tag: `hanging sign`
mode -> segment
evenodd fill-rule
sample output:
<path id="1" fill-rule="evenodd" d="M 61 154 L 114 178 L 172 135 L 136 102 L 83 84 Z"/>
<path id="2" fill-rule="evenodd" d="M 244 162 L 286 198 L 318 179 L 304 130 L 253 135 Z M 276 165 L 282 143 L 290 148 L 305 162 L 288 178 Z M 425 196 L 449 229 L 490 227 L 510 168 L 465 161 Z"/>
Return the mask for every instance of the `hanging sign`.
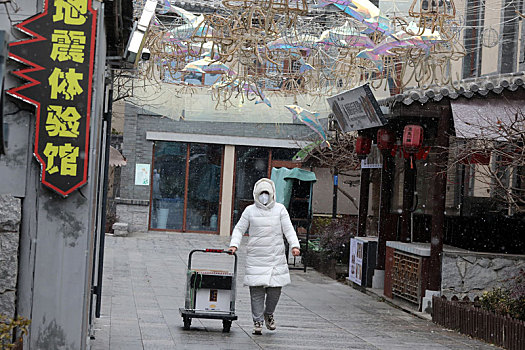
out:
<path id="1" fill-rule="evenodd" d="M 16 76 L 30 81 L 24 85 L 8 90 L 7 93 L 36 107 L 36 126 L 34 155 L 41 165 L 41 182 L 61 195 L 66 196 L 87 182 L 89 143 L 89 126 L 90 122 L 97 14 L 92 7 L 92 0 L 46 0 L 44 11 L 19 24 L 15 27 L 33 38 L 11 43 L 8 57 L 30 67 L 13 72 Z"/>
<path id="2" fill-rule="evenodd" d="M 367 84 L 327 98 L 328 103 L 342 131 L 346 132 L 383 126 L 387 122 L 369 86 Z"/>

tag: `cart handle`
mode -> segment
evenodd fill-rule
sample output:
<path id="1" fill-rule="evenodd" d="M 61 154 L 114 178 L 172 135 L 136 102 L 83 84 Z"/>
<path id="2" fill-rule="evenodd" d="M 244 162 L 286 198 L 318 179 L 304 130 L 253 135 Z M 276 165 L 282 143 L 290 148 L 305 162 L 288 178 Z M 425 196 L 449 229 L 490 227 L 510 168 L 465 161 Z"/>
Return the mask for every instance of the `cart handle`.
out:
<path id="1" fill-rule="evenodd" d="M 195 249 L 191 251 L 190 252 L 188 258 L 188 270 L 192 269 L 191 268 L 192 255 L 196 252 L 213 253 L 222 253 L 235 256 L 234 257 L 234 274 L 236 277 L 237 273 L 237 262 L 238 258 L 236 253 L 235 252 L 227 251 L 229 250 L 219 249 L 208 248 L 206 249 Z"/>

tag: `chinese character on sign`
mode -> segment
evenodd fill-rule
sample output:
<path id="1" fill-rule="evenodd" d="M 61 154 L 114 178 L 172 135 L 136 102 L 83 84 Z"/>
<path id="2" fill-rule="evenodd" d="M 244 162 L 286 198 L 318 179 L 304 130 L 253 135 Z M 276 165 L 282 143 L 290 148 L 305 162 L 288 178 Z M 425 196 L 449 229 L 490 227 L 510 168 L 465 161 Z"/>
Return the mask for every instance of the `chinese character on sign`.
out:
<path id="1" fill-rule="evenodd" d="M 81 25 L 85 23 L 87 18 L 87 10 L 88 0 L 55 0 L 54 4 L 56 12 L 53 16 L 53 22 L 64 21 L 65 24 L 76 25 Z"/>
<path id="2" fill-rule="evenodd" d="M 46 128 L 49 136 L 53 137 L 57 136 L 62 137 L 73 137 L 75 138 L 79 136 L 79 132 L 78 130 L 80 123 L 81 115 L 77 111 L 75 107 L 68 107 L 64 108 L 60 106 L 51 105 L 47 107 L 48 115 L 47 113 Z"/>
<path id="3" fill-rule="evenodd" d="M 70 60 L 80 63 L 84 62 L 84 50 L 86 39 L 84 32 L 55 29 L 52 36 L 53 45 L 52 46 L 51 58 L 56 62 L 57 58 L 59 62 Z"/>
<path id="4" fill-rule="evenodd" d="M 47 158 L 47 167 L 46 171 L 50 174 L 53 174 L 59 171 L 58 166 L 54 164 L 54 160 L 55 158 L 58 154 L 58 146 L 55 146 L 51 143 L 47 143 L 45 148 L 43 152 L 44 154 Z"/>
<path id="5" fill-rule="evenodd" d="M 83 79 L 83 73 L 76 73 L 74 68 L 70 68 L 65 74 L 62 70 L 58 68 L 54 68 L 52 73 L 49 77 L 49 84 L 51 88 L 51 99 L 57 99 L 58 93 L 63 94 L 66 100 L 72 100 L 74 96 L 82 93 L 83 91 L 82 87 L 79 85 L 79 81 Z"/>
<path id="6" fill-rule="evenodd" d="M 45 149 L 43 153 L 47 158 L 47 167 L 46 171 L 50 174 L 53 174 L 59 171 L 61 175 L 77 176 L 77 159 L 79 155 L 79 147 L 73 147 L 70 143 L 60 146 L 56 146 L 52 143 L 47 142 Z M 60 159 L 60 168 L 55 162 L 55 158 L 58 156 Z"/>
<path id="7" fill-rule="evenodd" d="M 358 114 L 363 112 L 363 108 L 362 107 L 358 101 L 354 101 L 346 104 L 344 104 L 344 108 L 347 114 L 349 115 L 353 115 Z"/>
<path id="8" fill-rule="evenodd" d="M 79 147 L 73 147 L 70 143 L 66 143 L 66 144 L 60 147 L 59 155 L 61 159 L 61 164 L 60 175 L 64 175 L 77 176 L 77 159 L 79 155 Z"/>

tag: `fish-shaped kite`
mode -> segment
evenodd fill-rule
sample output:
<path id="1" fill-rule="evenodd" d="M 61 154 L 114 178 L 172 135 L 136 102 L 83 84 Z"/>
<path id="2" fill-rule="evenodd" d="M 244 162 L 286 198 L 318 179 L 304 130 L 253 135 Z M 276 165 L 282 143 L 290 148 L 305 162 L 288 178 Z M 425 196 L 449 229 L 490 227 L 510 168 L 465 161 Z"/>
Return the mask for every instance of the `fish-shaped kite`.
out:
<path id="1" fill-rule="evenodd" d="M 378 7 L 376 6 L 368 0 L 319 0 L 317 7 L 324 7 L 332 5 L 363 24 L 373 31 L 378 31 L 387 35 L 392 33 L 389 19 L 382 15 Z"/>
<path id="2" fill-rule="evenodd" d="M 357 57 L 372 60 L 379 70 L 383 70 L 383 61 L 382 56 L 387 56 L 395 54 L 390 50 L 397 48 L 420 48 L 428 55 L 431 49 L 434 45 L 444 42 L 437 31 L 433 32 L 429 29 L 422 29 L 413 23 L 412 23 L 403 30 L 391 36 L 386 38 L 375 47 L 371 49 L 366 49 L 358 53 Z M 413 35 L 408 33 L 420 33 L 420 35 Z"/>
<path id="3" fill-rule="evenodd" d="M 256 104 L 265 103 L 267 106 L 272 107 L 270 100 L 265 96 L 263 95 L 258 97 L 261 97 L 261 100 L 258 100 L 254 103 Z"/>
<path id="4" fill-rule="evenodd" d="M 182 71 L 187 72 L 209 73 L 210 72 L 221 74 L 235 75 L 236 73 L 229 67 L 223 63 L 219 61 L 214 60 L 209 57 L 204 57 L 204 58 L 187 64 Z"/>
<path id="5" fill-rule="evenodd" d="M 331 148 L 331 144 L 327 141 L 327 137 L 321 124 L 318 119 L 320 113 L 316 112 L 312 112 L 305 109 L 299 106 L 295 105 L 284 105 L 292 114 L 294 119 L 298 119 L 309 127 L 320 136 L 323 140 L 320 147 L 326 147 Z"/>
<path id="6" fill-rule="evenodd" d="M 277 49 L 284 50 L 304 50 L 308 51 L 315 47 L 317 42 L 318 38 L 312 35 L 306 34 L 295 35 L 291 34 L 285 34 L 280 37 L 270 42 L 266 45 L 269 50 L 273 50 Z"/>
<path id="7" fill-rule="evenodd" d="M 162 6 L 158 11 L 159 14 L 164 14 L 168 13 L 172 6 L 168 0 L 163 0 L 161 6 Z M 159 4 L 161 1 L 159 0 Z"/>
<path id="8" fill-rule="evenodd" d="M 179 26 L 170 30 L 170 38 L 178 40 L 187 40 L 193 35 L 201 36 L 202 37 L 211 36 L 213 32 L 212 28 L 204 23 L 204 15 L 197 16 L 179 7 L 171 5 L 168 0 L 159 0 L 161 3 L 161 8 L 156 11 L 160 14 L 174 13 L 178 15 L 184 20 L 185 24 Z"/>
<path id="9" fill-rule="evenodd" d="M 323 32 L 317 42 L 318 43 L 326 46 L 347 47 L 359 47 L 374 48 L 374 42 L 366 35 L 361 33 L 347 21 L 344 25 L 337 27 L 332 28 Z"/>

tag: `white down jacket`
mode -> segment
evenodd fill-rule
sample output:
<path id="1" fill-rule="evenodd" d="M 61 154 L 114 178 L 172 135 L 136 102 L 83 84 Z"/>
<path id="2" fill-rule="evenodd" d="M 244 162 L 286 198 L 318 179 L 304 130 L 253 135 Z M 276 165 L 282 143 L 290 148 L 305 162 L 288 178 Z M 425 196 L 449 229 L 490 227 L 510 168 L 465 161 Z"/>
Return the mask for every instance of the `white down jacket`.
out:
<path id="1" fill-rule="evenodd" d="M 230 246 L 239 247 L 243 234 L 248 230 L 249 236 L 247 245 L 246 266 L 244 281 L 244 286 L 254 286 L 277 287 L 286 285 L 291 282 L 285 252 L 283 233 L 292 249 L 301 247 L 286 208 L 282 204 L 275 202 L 275 186 L 272 180 L 263 177 L 255 184 L 253 192 L 255 203 L 246 208 L 233 231 Z M 265 205 L 259 201 L 259 194 L 265 191 L 269 192 L 269 202 Z"/>

